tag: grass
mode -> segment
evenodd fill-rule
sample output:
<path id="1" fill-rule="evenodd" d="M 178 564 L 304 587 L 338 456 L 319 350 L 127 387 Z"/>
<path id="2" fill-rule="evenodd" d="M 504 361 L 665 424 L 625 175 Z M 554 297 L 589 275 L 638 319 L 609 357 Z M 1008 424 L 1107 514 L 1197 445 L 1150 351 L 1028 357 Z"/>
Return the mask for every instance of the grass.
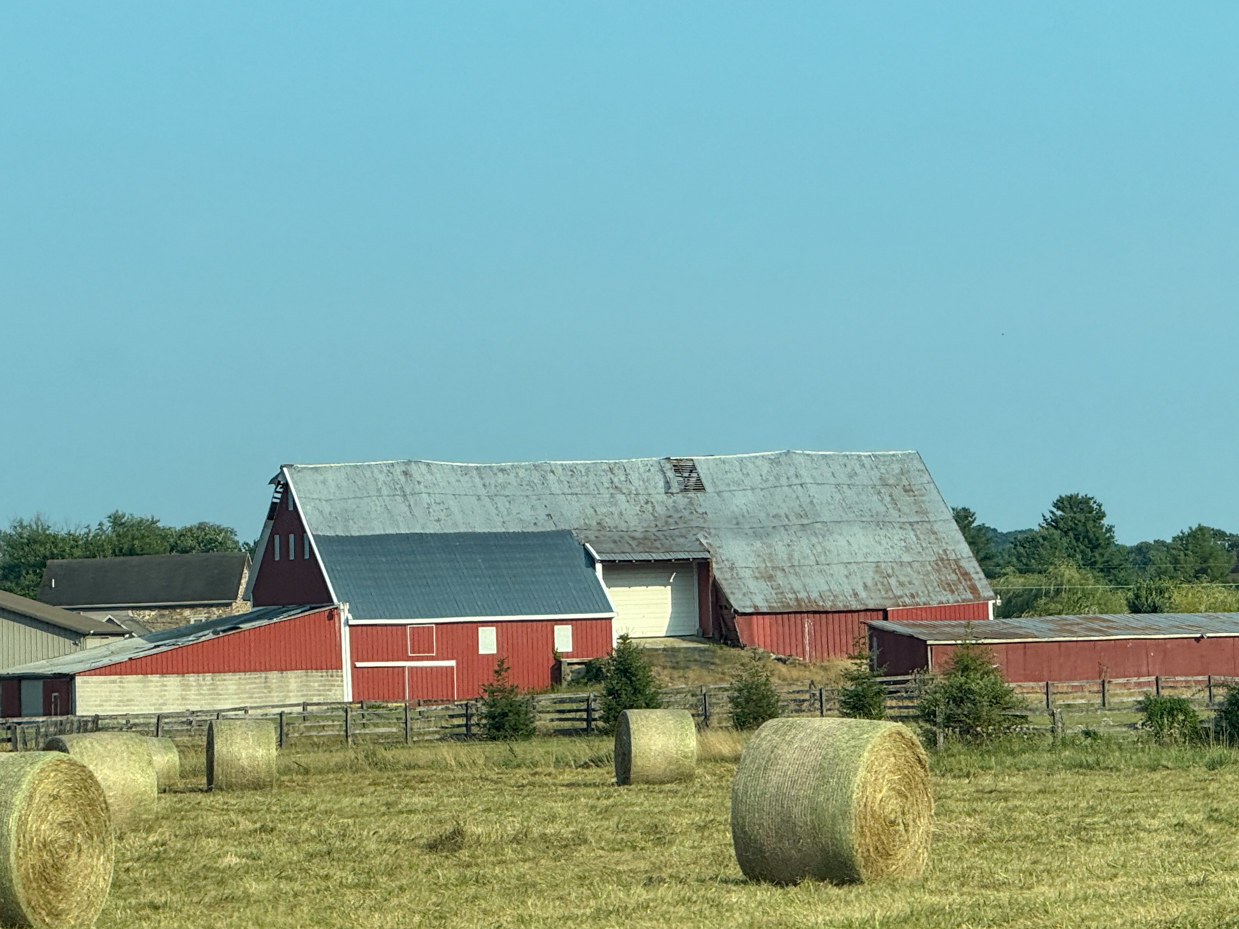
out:
<path id="1" fill-rule="evenodd" d="M 844 887 L 815 884 L 784 888 L 746 883 L 734 862 L 728 828 L 729 787 L 744 737 L 720 730 L 703 734 L 699 774 L 694 784 L 617 788 L 611 782 L 610 743 L 601 739 L 541 739 L 517 745 L 435 743 L 409 747 L 284 752 L 278 789 L 249 793 L 202 793 L 202 753 L 186 753 L 182 791 L 160 796 L 161 817 L 150 830 L 120 837 L 113 892 L 98 923 L 99 927 L 534 927 L 803 927 L 1145 926 L 1163 929 L 1239 925 L 1239 760 L 1229 748 L 1168 748 L 1078 737 L 1052 749 L 1044 739 L 979 748 L 953 746 L 933 758 L 937 816 L 930 868 L 919 881 Z"/>
<path id="2" fill-rule="evenodd" d="M 711 644 L 704 647 L 679 647 L 647 648 L 646 652 L 656 677 L 663 686 L 696 686 L 731 682 L 740 677 L 747 667 L 753 650 L 736 648 L 718 644 Z M 819 663 L 809 663 L 796 659 L 778 660 L 767 653 L 761 653 L 761 666 L 770 673 L 774 682 L 814 684 L 830 686 L 840 683 L 842 670 L 848 663 L 844 660 L 835 660 Z"/>

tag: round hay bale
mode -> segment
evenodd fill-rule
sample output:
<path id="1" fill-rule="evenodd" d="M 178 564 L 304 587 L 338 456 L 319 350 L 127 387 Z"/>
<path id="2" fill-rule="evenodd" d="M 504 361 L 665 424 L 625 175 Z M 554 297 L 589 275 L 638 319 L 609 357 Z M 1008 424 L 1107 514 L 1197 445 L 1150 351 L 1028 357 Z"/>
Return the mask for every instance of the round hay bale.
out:
<path id="1" fill-rule="evenodd" d="M 614 755 L 616 782 L 620 785 L 640 783 L 659 784 L 690 779 L 694 776 L 697 753 L 697 733 L 692 715 L 686 710 L 629 709 L 620 713 L 615 732 Z"/>
<path id="2" fill-rule="evenodd" d="M 808 878 L 839 883 L 867 881 L 885 877 L 916 877 L 923 869 L 927 860 L 933 804 L 927 758 L 919 740 L 903 725 L 858 719 L 774 719 L 762 725 L 743 751 L 733 782 L 731 823 L 734 848 L 741 869 L 748 879 L 787 884 Z"/>
<path id="3" fill-rule="evenodd" d="M 208 728 L 206 748 L 206 776 L 208 789 L 237 790 L 268 788 L 275 785 L 277 764 L 277 730 L 274 722 L 266 719 L 222 719 L 212 721 Z"/>
<path id="4" fill-rule="evenodd" d="M 93 925 L 107 897 L 112 877 L 114 858 L 114 839 L 108 806 L 101 784 L 87 768 L 69 756 L 56 752 L 23 752 L 0 756 L 0 926 L 87 927 Z"/>
<path id="5" fill-rule="evenodd" d="M 89 769 L 99 781 L 107 801 L 114 828 L 124 830 L 155 814 L 159 781 L 144 737 L 129 733 L 112 732 L 62 735 L 49 738 L 44 745 L 44 750 L 66 753 Z"/>
<path id="6" fill-rule="evenodd" d="M 144 740 L 150 753 L 157 777 L 158 787 L 161 791 L 169 789 L 180 778 L 180 756 L 176 744 L 169 738 L 152 738 L 148 737 Z"/>

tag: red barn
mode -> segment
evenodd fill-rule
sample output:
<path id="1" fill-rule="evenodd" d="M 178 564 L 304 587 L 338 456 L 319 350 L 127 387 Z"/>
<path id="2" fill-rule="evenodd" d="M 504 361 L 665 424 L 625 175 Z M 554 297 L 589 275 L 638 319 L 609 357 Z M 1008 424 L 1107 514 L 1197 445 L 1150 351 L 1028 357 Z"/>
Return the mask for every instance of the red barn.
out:
<path id="1" fill-rule="evenodd" d="M 917 453 L 780 452 L 767 454 L 608 461 L 465 464 L 419 461 L 284 466 L 278 474 L 248 591 L 255 606 L 329 602 L 347 603 L 348 679 L 354 698 L 449 698 L 475 695 L 499 656 L 508 658 L 515 681 L 527 687 L 550 684 L 550 656 L 589 657 L 604 654 L 621 632 L 634 637 L 697 636 L 816 660 L 848 654 L 867 621 L 888 618 L 985 620 L 992 616 L 993 594 Z M 550 570 L 563 589 L 535 580 Z M 541 599 L 555 589 L 564 599 L 548 605 Z"/>
<path id="2" fill-rule="evenodd" d="M 988 647 L 1007 680 L 1015 682 L 1071 681 L 1164 676 L 1239 676 L 1239 613 L 1161 614 L 1102 614 L 998 619 L 983 623 L 870 621 L 868 642 L 877 664 L 894 676 L 920 670 L 941 671 L 953 652 L 962 642 L 977 641 Z"/>

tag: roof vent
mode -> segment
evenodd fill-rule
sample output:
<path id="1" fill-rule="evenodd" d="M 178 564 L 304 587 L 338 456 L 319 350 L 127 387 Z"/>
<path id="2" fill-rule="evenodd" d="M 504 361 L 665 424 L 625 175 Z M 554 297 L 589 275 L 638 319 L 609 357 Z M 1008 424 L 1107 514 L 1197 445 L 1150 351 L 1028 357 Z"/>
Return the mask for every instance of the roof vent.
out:
<path id="1" fill-rule="evenodd" d="M 695 462 L 693 458 L 668 458 L 674 479 L 674 484 L 669 492 L 675 493 L 689 493 L 704 492 L 705 488 Z"/>

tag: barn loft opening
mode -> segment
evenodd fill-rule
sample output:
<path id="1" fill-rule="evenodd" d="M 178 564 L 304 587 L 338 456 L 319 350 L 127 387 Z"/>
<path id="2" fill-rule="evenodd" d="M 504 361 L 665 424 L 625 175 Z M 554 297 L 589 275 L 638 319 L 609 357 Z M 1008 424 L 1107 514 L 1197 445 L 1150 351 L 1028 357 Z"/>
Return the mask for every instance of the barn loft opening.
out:
<path id="1" fill-rule="evenodd" d="M 671 492 L 675 493 L 683 493 L 704 492 L 705 488 L 694 459 L 690 458 L 669 458 L 669 462 L 677 483 Z"/>

